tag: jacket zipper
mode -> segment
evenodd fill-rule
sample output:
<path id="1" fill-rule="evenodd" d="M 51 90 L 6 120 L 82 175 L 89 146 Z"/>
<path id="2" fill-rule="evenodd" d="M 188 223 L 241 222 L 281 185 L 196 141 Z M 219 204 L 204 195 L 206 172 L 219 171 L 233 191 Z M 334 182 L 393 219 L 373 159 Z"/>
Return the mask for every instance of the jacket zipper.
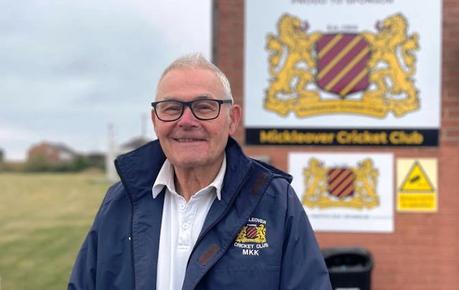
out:
<path id="1" fill-rule="evenodd" d="M 132 202 L 130 195 L 129 197 L 131 204 L 131 208 L 130 227 L 129 239 L 131 251 L 131 259 L 132 279 L 132 289 L 135 290 L 135 272 L 134 253 L 134 247 L 133 242 L 134 244 L 133 229 L 133 221 L 134 211 L 134 207 L 133 200 Z"/>

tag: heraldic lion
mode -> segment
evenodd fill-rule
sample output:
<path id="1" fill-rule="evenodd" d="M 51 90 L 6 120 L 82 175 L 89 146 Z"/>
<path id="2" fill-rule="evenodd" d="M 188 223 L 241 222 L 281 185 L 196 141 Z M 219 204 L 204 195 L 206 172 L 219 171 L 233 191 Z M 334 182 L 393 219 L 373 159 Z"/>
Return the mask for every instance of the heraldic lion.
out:
<path id="1" fill-rule="evenodd" d="M 387 18 L 381 23 L 377 24 L 379 34 L 363 33 L 372 48 L 372 54 L 368 66 L 373 69 L 370 74 L 370 82 L 375 83 L 376 89 L 365 94 L 363 98 L 383 100 L 390 110 L 394 112 L 395 116 L 400 116 L 419 107 L 418 93 L 414 85 L 412 78 L 416 71 L 415 63 L 416 59 L 412 51 L 419 48 L 418 41 L 418 34 L 416 33 L 408 37 L 407 34 L 407 20 L 402 14 L 397 14 Z M 400 98 L 390 97 L 404 95 L 404 97 Z M 383 67 L 377 69 L 378 64 Z"/>
<path id="2" fill-rule="evenodd" d="M 317 33 L 307 34 L 308 24 L 302 23 L 299 18 L 286 14 L 281 17 L 278 23 L 279 38 L 271 34 L 267 38 L 267 44 L 266 48 L 272 52 L 269 58 L 269 71 L 272 78 L 271 85 L 267 91 L 267 96 L 265 106 L 267 109 L 275 111 L 284 116 L 298 104 L 299 99 L 306 98 L 320 99 L 317 91 L 307 90 L 306 85 L 314 80 L 313 70 L 315 67 L 315 61 L 312 56 L 312 51 L 314 43 L 320 38 L 321 34 Z M 285 96 L 284 100 L 280 96 Z M 295 83 L 294 87 L 292 88 L 293 83 Z"/>

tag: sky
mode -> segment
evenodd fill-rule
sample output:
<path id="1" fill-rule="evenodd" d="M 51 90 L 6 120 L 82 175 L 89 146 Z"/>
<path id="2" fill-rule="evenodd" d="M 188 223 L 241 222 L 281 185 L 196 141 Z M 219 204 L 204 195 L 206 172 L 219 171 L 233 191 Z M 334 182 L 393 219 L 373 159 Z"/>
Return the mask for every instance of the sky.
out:
<path id="1" fill-rule="evenodd" d="M 0 84 L 0 148 L 4 153 L 7 160 L 16 161 L 24 160 L 29 146 L 45 141 L 64 144 L 81 153 L 106 151 L 108 144 L 108 128 L 113 125 L 116 144 L 121 144 L 142 134 L 142 124 L 146 124 L 146 138 L 154 138 L 154 131 L 149 120 L 150 104 L 154 96 L 157 82 L 161 73 L 167 65 L 177 57 L 193 52 L 200 52 L 209 59 L 211 54 L 211 0 L 163 0 L 159 1 L 135 0 L 105 0 L 101 1 L 85 0 L 72 1 L 68 0 L 0 0 Z"/>

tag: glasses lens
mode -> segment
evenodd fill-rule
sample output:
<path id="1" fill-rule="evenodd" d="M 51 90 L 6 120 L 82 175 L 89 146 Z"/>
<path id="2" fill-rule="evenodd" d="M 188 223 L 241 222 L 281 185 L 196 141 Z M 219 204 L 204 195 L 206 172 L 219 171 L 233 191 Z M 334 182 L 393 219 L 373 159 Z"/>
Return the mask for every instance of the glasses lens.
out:
<path id="1" fill-rule="evenodd" d="M 165 101 L 157 103 L 156 107 L 156 111 L 159 118 L 166 121 L 178 119 L 182 113 L 183 107 L 184 106 L 182 103 L 175 101 Z"/>
<path id="2" fill-rule="evenodd" d="M 219 105 L 218 101 L 214 100 L 210 100 L 205 99 L 201 100 L 197 100 L 193 102 L 192 103 L 192 110 L 196 117 L 203 120 L 216 118 L 218 116 L 219 112 Z"/>

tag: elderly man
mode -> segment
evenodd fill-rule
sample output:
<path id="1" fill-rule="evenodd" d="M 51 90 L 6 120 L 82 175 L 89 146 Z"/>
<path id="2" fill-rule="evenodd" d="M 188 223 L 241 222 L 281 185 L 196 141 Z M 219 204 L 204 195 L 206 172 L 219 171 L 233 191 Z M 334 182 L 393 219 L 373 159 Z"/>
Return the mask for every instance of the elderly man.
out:
<path id="1" fill-rule="evenodd" d="M 67 289 L 134 289 L 143 290 L 216 289 L 221 290 L 254 289 L 264 290 L 277 289 L 327 290 L 331 289 L 327 270 L 303 208 L 290 185 L 290 176 L 270 166 L 247 157 L 234 139 L 230 137 L 236 130 L 241 118 L 241 107 L 233 102 L 229 81 L 218 68 L 199 55 L 190 55 L 178 59 L 167 68 L 160 79 L 151 116 L 158 139 L 130 153 L 120 156 L 115 162 L 121 181 L 110 188 L 79 253 Z"/>

